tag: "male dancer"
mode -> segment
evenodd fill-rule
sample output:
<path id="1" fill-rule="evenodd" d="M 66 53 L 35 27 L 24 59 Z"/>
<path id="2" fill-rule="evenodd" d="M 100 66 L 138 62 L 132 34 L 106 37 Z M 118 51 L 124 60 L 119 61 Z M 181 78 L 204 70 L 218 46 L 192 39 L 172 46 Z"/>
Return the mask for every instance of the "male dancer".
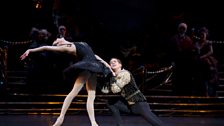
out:
<path id="1" fill-rule="evenodd" d="M 121 97 L 117 99 L 110 99 L 108 102 L 109 109 L 110 109 L 116 121 L 116 125 L 118 126 L 122 126 L 122 122 L 123 123 L 121 118 L 120 111 L 127 112 L 125 113 L 130 113 L 139 114 L 144 117 L 144 119 L 152 125 L 155 126 L 164 126 L 163 122 L 153 113 L 152 113 L 150 108 L 145 97 L 142 92 L 141 92 L 137 86 L 134 78 L 130 72 L 128 70 L 122 69 L 122 65 L 121 60 L 120 60 L 116 58 L 112 58 L 109 63 L 111 67 L 115 74 L 115 76 L 111 78 L 110 86 L 110 90 L 114 93 L 117 94 L 119 93 Z M 102 88 L 102 92 L 107 93 L 108 93 L 108 89 L 107 91 L 106 88 Z"/>

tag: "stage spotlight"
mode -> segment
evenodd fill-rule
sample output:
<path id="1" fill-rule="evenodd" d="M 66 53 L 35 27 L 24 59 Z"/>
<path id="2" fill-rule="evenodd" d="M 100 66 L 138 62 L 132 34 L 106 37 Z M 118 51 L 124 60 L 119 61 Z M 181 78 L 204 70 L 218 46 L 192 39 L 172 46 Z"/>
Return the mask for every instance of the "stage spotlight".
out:
<path id="1" fill-rule="evenodd" d="M 34 5 L 36 9 L 41 9 L 42 7 L 42 0 L 32 0 L 34 1 Z"/>

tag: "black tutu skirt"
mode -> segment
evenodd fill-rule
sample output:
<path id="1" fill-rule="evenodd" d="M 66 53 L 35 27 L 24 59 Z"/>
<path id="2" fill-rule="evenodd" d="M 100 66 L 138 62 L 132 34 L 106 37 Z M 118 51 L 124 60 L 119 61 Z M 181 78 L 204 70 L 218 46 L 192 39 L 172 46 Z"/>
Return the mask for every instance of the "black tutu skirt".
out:
<path id="1" fill-rule="evenodd" d="M 96 60 L 97 61 L 88 62 L 90 61 L 80 61 L 74 64 L 73 64 L 64 70 L 63 73 L 64 80 L 71 83 L 74 83 L 75 79 L 79 74 L 80 73 L 84 71 L 88 71 L 92 73 L 96 73 L 102 77 L 103 78 L 105 78 L 102 80 L 108 80 L 108 77 L 111 76 L 112 71 L 111 73 L 110 69 L 100 62 Z"/>

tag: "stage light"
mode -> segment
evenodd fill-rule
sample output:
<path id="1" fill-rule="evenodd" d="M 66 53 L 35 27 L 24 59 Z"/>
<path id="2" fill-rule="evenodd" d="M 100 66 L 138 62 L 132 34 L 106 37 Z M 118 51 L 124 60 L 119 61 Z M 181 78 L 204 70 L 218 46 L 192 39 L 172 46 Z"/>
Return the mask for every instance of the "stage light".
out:
<path id="1" fill-rule="evenodd" d="M 42 0 L 32 0 L 34 1 L 34 5 L 36 9 L 41 9 L 42 7 Z"/>

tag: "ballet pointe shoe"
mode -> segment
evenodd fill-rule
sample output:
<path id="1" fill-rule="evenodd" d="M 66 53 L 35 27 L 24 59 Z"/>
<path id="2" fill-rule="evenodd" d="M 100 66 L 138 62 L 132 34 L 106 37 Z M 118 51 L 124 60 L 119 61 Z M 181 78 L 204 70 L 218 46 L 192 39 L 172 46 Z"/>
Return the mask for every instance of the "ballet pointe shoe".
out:
<path id="1" fill-rule="evenodd" d="M 91 126 L 97 126 L 99 125 L 95 122 L 91 122 Z"/>
<path id="2" fill-rule="evenodd" d="M 64 118 L 65 117 L 58 117 L 56 121 L 53 125 L 54 126 L 61 126 L 63 122 Z"/>

